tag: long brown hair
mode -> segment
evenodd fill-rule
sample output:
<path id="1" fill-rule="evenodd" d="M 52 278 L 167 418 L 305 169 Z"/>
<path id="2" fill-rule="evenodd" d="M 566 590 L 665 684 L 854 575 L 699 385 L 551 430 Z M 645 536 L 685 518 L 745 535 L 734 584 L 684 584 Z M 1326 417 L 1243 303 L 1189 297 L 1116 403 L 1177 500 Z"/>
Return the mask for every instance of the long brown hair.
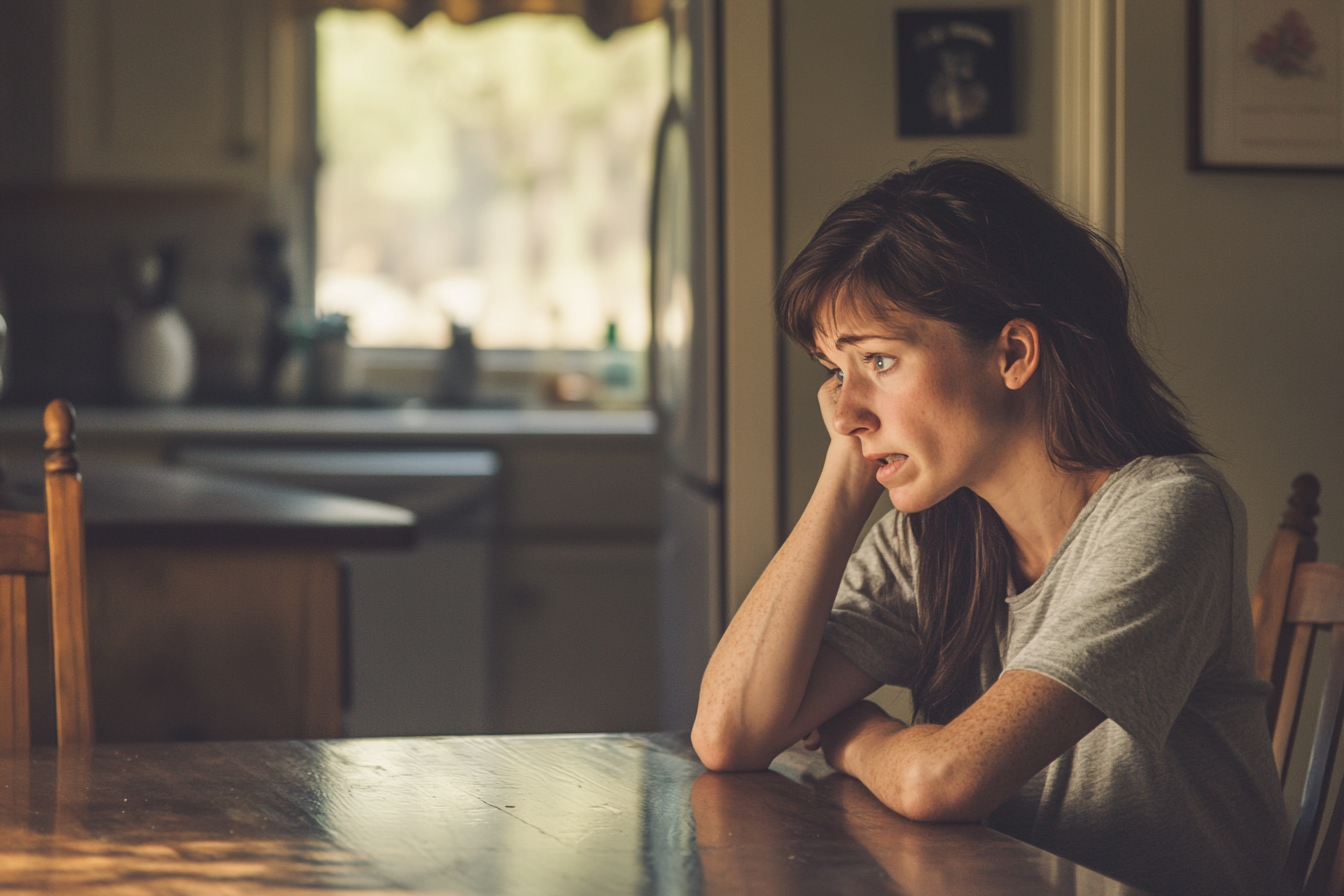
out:
<path id="1" fill-rule="evenodd" d="M 1041 336 L 1040 382 L 1044 399 L 1043 423 L 1048 456 L 1057 467 L 1071 471 L 1115 469 L 1137 457 L 1202 452 L 1178 400 L 1145 359 L 1130 334 L 1131 284 L 1121 257 L 1108 241 L 1010 173 L 981 160 L 943 159 L 891 175 L 833 210 L 781 277 L 774 302 L 780 329 L 811 351 L 819 318 L 844 301 L 880 320 L 895 308 L 950 323 L 968 340 L 980 344 L 995 339 L 1008 321 L 1021 318 L 1036 324 Z M 986 502 L 964 487 L 936 505 L 909 517 L 919 547 L 918 576 L 921 649 L 913 691 L 917 706 L 931 719 L 946 719 L 958 712 L 1007 591 L 1014 547 L 1000 519 Z"/>

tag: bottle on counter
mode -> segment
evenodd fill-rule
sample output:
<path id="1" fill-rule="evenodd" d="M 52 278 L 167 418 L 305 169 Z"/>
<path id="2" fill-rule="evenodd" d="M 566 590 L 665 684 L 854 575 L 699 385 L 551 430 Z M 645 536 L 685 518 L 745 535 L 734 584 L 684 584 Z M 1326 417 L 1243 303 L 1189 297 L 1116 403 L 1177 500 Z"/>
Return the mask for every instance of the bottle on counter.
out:
<path id="1" fill-rule="evenodd" d="M 182 250 L 175 244 L 165 244 L 152 252 L 126 255 L 125 260 L 130 305 L 124 307 L 119 346 L 119 366 L 122 390 L 127 400 L 139 404 L 177 404 L 187 399 L 194 385 L 196 360 L 193 334 L 175 302 Z"/>
<path id="2" fill-rule="evenodd" d="M 613 321 L 608 323 L 599 362 L 600 404 L 610 406 L 638 405 L 642 400 L 642 379 L 630 353 L 619 348 L 617 324 Z"/>
<path id="3" fill-rule="evenodd" d="M 253 234 L 251 242 L 253 277 L 264 293 L 267 305 L 267 323 L 261 346 L 260 373 L 256 396 L 265 403 L 284 403 L 289 394 L 297 391 L 300 395 L 288 403 L 298 403 L 305 388 L 302 382 L 296 388 L 292 382 L 295 378 L 294 365 L 302 363 L 300 359 L 292 358 L 293 339 L 289 322 L 294 306 L 294 295 L 292 279 L 285 257 L 285 237 L 279 230 L 272 227 L 263 227 Z M 306 376 L 300 371 L 298 378 L 302 381 Z"/>
<path id="4" fill-rule="evenodd" d="M 451 343 L 441 353 L 437 380 L 432 400 L 434 404 L 445 406 L 468 406 L 474 403 L 478 373 L 477 352 L 471 328 L 452 323 L 451 328 Z"/>

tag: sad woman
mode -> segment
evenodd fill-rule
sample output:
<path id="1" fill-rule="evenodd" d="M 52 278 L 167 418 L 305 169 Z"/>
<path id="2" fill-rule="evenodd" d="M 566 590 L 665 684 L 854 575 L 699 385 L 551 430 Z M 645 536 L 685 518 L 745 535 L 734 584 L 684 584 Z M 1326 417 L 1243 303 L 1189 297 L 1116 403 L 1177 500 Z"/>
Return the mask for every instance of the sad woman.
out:
<path id="1" fill-rule="evenodd" d="M 1246 569 L 1244 508 L 1224 478 L 1206 461 L 1177 401 L 1130 338 L 1130 283 L 1111 245 L 1018 179 L 984 162 L 948 159 L 896 174 L 836 208 L 783 275 L 775 298 L 778 324 L 831 372 L 818 397 L 831 440 L 819 480 L 804 513 L 733 619 L 705 671 L 692 740 L 702 761 L 714 771 L 761 769 L 799 739 L 864 784 L 893 811 L 921 821 L 979 821 L 1133 885 L 1160 893 L 1276 893 L 1289 832 L 1264 716 L 1268 685 L 1256 680 Z M 908 726 L 863 699 L 884 683 L 912 689 L 917 723 Z M 850 553 L 883 490 L 894 507 Z"/>

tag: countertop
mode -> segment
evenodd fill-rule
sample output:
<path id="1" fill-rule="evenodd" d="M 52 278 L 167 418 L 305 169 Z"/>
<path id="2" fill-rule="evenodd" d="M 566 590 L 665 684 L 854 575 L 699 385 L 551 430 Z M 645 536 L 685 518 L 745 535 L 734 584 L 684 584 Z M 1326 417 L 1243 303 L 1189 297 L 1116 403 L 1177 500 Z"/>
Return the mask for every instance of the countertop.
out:
<path id="1" fill-rule="evenodd" d="M 218 547 L 318 548 L 336 550 L 412 547 L 416 538 L 416 517 L 412 512 L 388 504 L 189 469 L 160 465 L 90 465 L 83 470 L 86 542 L 89 547 Z M 42 509 L 40 474 L 14 475 L 11 489 L 20 503 L 17 509 Z"/>
<path id="2" fill-rule="evenodd" d="M 354 441 L 392 438 L 410 442 L 450 437 L 539 436 L 653 436 L 657 430 L 656 414 L 646 409 L 614 411 L 529 409 L 525 410 L 413 408 L 379 409 L 296 407 L 218 407 L 196 406 L 143 408 L 94 406 L 77 408 L 76 434 L 86 436 L 257 439 L 292 437 Z M 38 408 L 0 408 L 0 435 L 24 435 L 41 433 L 42 410 Z"/>

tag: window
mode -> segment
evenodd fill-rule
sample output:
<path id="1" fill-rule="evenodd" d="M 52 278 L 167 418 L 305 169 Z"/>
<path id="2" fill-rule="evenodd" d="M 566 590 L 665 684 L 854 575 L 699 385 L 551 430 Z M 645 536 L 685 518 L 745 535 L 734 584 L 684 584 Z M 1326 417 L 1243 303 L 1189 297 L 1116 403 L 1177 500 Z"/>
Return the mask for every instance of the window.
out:
<path id="1" fill-rule="evenodd" d="M 411 31 L 385 13 L 330 10 L 318 16 L 318 130 L 323 159 L 317 194 L 318 256 L 316 310 L 349 315 L 350 343 L 370 358 L 434 356 L 453 339 L 450 323 L 471 331 L 483 400 L 528 405 L 553 402 L 612 404 L 641 403 L 649 325 L 647 220 L 655 133 L 667 96 L 666 27 L 658 21 L 620 30 L 605 42 L 593 36 L 578 17 L 511 14 L 470 26 L 455 25 L 436 12 Z"/>

